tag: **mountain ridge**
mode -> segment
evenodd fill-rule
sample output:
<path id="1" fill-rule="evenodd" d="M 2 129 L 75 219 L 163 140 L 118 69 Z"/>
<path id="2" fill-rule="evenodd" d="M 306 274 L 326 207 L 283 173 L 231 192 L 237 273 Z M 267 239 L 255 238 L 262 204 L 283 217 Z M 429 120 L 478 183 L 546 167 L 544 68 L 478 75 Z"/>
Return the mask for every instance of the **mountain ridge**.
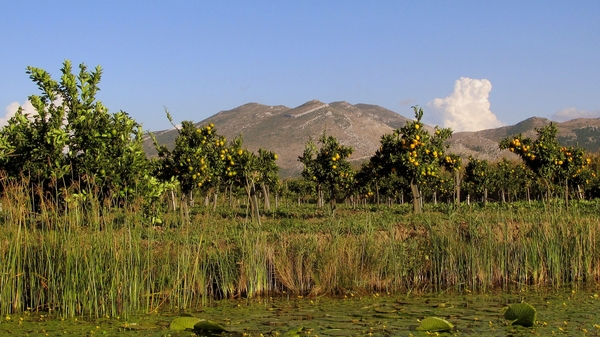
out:
<path id="1" fill-rule="evenodd" d="M 297 159 L 302 153 L 306 142 L 311 138 L 316 142 L 324 132 L 337 138 L 341 144 L 352 146 L 354 150 L 351 160 L 357 163 L 364 161 L 373 155 L 379 146 L 381 136 L 403 126 L 411 119 L 381 106 L 363 103 L 352 104 L 345 101 L 326 103 L 313 99 L 293 108 L 282 105 L 266 105 L 255 102 L 250 102 L 232 109 L 221 111 L 195 124 L 200 125 L 214 123 L 218 133 L 224 135 L 229 141 L 240 134 L 248 150 L 256 151 L 261 147 L 279 153 L 278 163 L 282 176 L 294 176 L 300 173 L 302 166 Z M 550 124 L 550 120 L 540 117 L 530 117 L 516 124 L 492 129 L 468 132 L 456 132 L 447 142 L 451 151 L 465 157 L 471 155 L 481 159 L 498 160 L 504 157 L 517 158 L 512 153 L 498 149 L 498 141 L 506 137 L 520 133 L 527 137 L 536 137 L 535 129 Z M 564 145 L 582 145 L 586 150 L 596 152 L 600 149 L 600 118 L 595 119 L 581 118 L 556 124 L 559 130 L 558 139 Z M 177 136 L 177 129 L 155 131 L 154 133 L 159 143 L 172 147 Z M 144 149 L 149 156 L 157 155 L 149 136 L 144 139 Z M 433 130 L 431 126 L 426 126 L 429 130 Z"/>

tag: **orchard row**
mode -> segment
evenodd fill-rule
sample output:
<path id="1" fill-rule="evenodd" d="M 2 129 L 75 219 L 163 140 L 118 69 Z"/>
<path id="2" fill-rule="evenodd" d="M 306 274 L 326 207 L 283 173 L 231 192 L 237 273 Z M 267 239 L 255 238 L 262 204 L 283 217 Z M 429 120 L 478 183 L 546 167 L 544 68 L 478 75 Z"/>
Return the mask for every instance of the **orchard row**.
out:
<path id="1" fill-rule="evenodd" d="M 411 199 L 415 212 L 420 212 L 424 200 L 459 202 L 463 199 L 487 202 L 488 198 L 505 201 L 538 198 L 549 199 L 557 196 L 585 198 L 598 196 L 598 161 L 586 156 L 582 148 L 561 146 L 556 139 L 556 126 L 552 124 L 538 130 L 537 140 L 518 135 L 502 140 L 498 146 L 520 156 L 520 162 L 504 160 L 496 163 L 470 158 L 464 168 L 461 157 L 449 152 L 445 141 L 453 134 L 450 129 L 437 127 L 431 134 L 422 125 L 423 110 L 415 107 L 415 120 L 381 138 L 380 147 L 370 159 L 360 167 L 352 166 L 349 159 L 354 149 L 339 143 L 335 137 L 324 134 L 316 143 L 310 139 L 298 159 L 304 166 L 301 180 L 279 181 L 276 153 L 262 149 L 255 153 L 246 150 L 241 137 L 230 140 L 219 134 L 213 123 L 198 127 L 188 120 L 182 123 L 172 150 L 154 140 L 159 158 L 147 159 L 142 147 L 144 133 L 139 124 L 124 112 L 111 113 L 95 98 L 102 72 L 100 66 L 91 72 L 82 63 L 77 74 L 73 74 L 71 62 L 64 61 L 61 79 L 57 82 L 43 69 L 28 67 L 27 71 L 42 93 L 28 97 L 38 114 L 28 116 L 20 109 L 0 131 L 0 168 L 4 173 L 4 183 L 27 182 L 38 200 L 52 200 L 62 203 L 82 203 L 91 195 L 108 204 L 120 205 L 136 198 L 153 210 L 165 194 L 185 196 L 187 203 L 193 202 L 194 196 L 212 196 L 224 192 L 241 192 L 250 203 L 253 217 L 260 222 L 259 199 L 268 210 L 272 191 L 277 196 L 315 199 L 320 207 L 328 200 L 333 210 L 337 201 L 402 202 Z"/>

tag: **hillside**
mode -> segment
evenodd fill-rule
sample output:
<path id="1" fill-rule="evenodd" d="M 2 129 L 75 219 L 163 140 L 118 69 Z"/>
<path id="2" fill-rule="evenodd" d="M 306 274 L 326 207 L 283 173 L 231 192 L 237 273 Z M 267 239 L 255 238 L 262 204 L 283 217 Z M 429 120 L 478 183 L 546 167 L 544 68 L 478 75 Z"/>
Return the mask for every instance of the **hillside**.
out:
<path id="1" fill-rule="evenodd" d="M 261 147 L 278 153 L 282 176 L 298 175 L 302 168 L 297 159 L 301 154 L 307 141 L 311 136 L 316 142 L 325 130 L 328 135 L 333 135 L 343 144 L 353 146 L 354 152 L 351 159 L 356 162 L 367 160 L 377 149 L 382 135 L 406 124 L 409 119 L 395 112 L 376 105 L 362 104 L 353 105 L 347 102 L 324 103 L 317 100 L 312 100 L 294 108 L 283 106 L 269 106 L 257 103 L 249 103 L 230 110 L 222 111 L 196 124 L 214 123 L 218 133 L 230 139 L 242 134 L 247 150 L 256 151 Z M 457 132 L 448 142 L 451 151 L 466 157 L 470 155 L 483 159 L 497 160 L 505 156 L 514 156 L 507 151 L 500 151 L 497 142 L 508 136 L 520 133 L 526 136 L 535 137 L 535 129 L 551 123 L 546 118 L 532 117 L 514 125 L 474 132 Z M 565 145 L 580 145 L 588 151 L 597 152 L 600 147 L 600 119 L 578 119 L 558 124 L 560 142 Z M 156 137 L 161 144 L 172 146 L 178 130 L 172 129 L 155 132 Z M 145 149 L 148 155 L 153 156 L 156 152 L 148 136 L 145 141 Z"/>
<path id="2" fill-rule="evenodd" d="M 354 105 L 344 102 L 323 103 L 317 100 L 312 100 L 294 108 L 282 106 L 269 106 L 256 103 L 249 103 L 233 109 L 220 112 L 198 123 L 199 124 L 214 123 L 218 133 L 231 139 L 241 134 L 248 149 L 254 151 L 261 147 L 274 151 L 279 154 L 278 163 L 282 170 L 282 175 L 295 175 L 303 168 L 296 158 L 302 154 L 305 143 L 311 137 L 316 141 L 325 131 L 339 139 L 341 143 L 354 147 L 353 161 L 367 160 L 378 148 L 381 135 L 392 132 L 393 127 L 404 125 L 408 119 L 394 112 L 375 105 L 361 104 Z M 154 133 L 161 144 L 172 145 L 177 134 L 177 130 L 165 130 Z M 144 147 L 150 156 L 157 154 L 148 138 Z"/>

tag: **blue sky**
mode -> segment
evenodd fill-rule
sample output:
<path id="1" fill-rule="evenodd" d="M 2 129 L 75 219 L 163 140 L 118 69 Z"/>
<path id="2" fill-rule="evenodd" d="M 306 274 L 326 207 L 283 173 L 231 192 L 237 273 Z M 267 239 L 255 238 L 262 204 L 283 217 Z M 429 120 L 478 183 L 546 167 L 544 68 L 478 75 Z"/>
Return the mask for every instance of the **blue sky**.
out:
<path id="1" fill-rule="evenodd" d="M 377 104 L 411 118 L 414 104 L 424 107 L 426 123 L 452 126 L 455 130 L 479 129 L 518 122 L 534 115 L 561 120 L 577 117 L 600 117 L 600 1 L 157 1 L 133 1 L 3 1 L 0 8 L 0 115 L 25 103 L 29 95 L 39 93 L 24 71 L 29 65 L 46 69 L 58 79 L 63 60 L 103 67 L 104 72 L 98 97 L 111 111 L 125 110 L 147 129 L 156 130 L 170 127 L 164 113 L 165 106 L 172 112 L 176 123 L 182 120 L 199 121 L 216 113 L 250 102 L 294 107 L 312 99 Z"/>

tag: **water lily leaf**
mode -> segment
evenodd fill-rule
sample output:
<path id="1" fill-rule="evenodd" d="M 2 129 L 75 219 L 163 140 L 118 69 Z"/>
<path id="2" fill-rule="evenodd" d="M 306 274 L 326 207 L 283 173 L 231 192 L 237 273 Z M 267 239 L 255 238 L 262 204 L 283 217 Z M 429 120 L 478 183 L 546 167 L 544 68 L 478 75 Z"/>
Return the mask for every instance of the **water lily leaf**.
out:
<path id="1" fill-rule="evenodd" d="M 437 317 L 427 317 L 421 321 L 421 325 L 415 330 L 434 332 L 443 332 L 452 330 L 455 326 L 453 324 L 441 318 Z"/>
<path id="2" fill-rule="evenodd" d="M 299 336 L 299 332 L 304 328 L 302 327 L 295 327 L 290 329 L 283 334 L 283 336 L 290 337 L 295 337 Z"/>
<path id="3" fill-rule="evenodd" d="M 353 332 L 352 330 L 344 329 L 328 329 L 322 331 L 322 334 L 330 336 L 348 336 L 352 334 Z"/>
<path id="4" fill-rule="evenodd" d="M 194 325 L 193 329 L 195 330 L 199 330 L 217 332 L 223 332 L 227 330 L 221 325 L 213 321 L 201 319 Z"/>
<path id="5" fill-rule="evenodd" d="M 177 317 L 171 322 L 170 327 L 170 329 L 173 330 L 177 331 L 192 330 L 194 329 L 195 324 L 201 321 L 201 319 L 194 317 Z"/>
<path id="6" fill-rule="evenodd" d="M 513 321 L 512 324 L 515 325 L 520 325 L 526 327 L 530 327 L 534 325 L 536 318 L 536 309 L 532 306 L 527 303 L 518 303 L 510 305 L 504 314 L 505 319 Z"/>

